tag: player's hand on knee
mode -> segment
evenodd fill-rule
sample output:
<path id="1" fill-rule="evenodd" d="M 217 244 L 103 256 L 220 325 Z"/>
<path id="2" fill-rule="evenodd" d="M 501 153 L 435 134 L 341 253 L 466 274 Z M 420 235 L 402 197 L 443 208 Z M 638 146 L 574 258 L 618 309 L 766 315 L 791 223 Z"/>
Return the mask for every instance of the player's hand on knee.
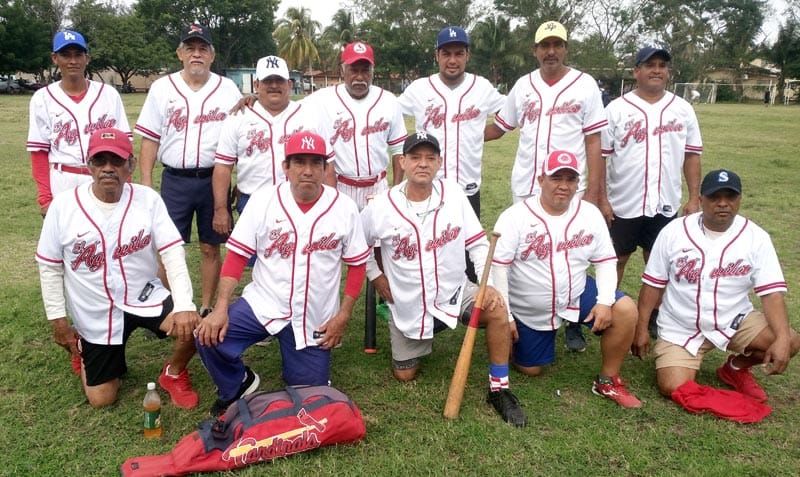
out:
<path id="1" fill-rule="evenodd" d="M 646 326 L 643 327 L 637 326 L 632 344 L 631 345 L 631 351 L 633 355 L 643 360 L 650 354 L 650 339 L 649 332 Z"/>
<path id="2" fill-rule="evenodd" d="M 349 317 L 342 312 L 340 312 L 321 327 L 315 331 L 315 336 L 319 336 L 321 333 L 321 337 L 316 341 L 317 345 L 327 350 L 341 344 Z"/>
<path id="3" fill-rule="evenodd" d="M 501 294 L 493 287 L 487 286 L 484 293 L 484 299 L 482 305 L 482 310 L 489 311 L 494 311 L 498 307 L 505 308 L 505 304 Z"/>
<path id="4" fill-rule="evenodd" d="M 385 274 L 381 274 L 381 275 L 374 279 L 372 283 L 376 291 L 382 299 L 388 303 L 394 303 L 389 283 L 387 278 Z"/>
<path id="5" fill-rule="evenodd" d="M 596 304 L 590 312 L 585 321 L 589 323 L 593 321 L 592 332 L 597 332 L 607 329 L 612 323 L 612 315 L 611 306 L 599 304 Z"/>
<path id="6" fill-rule="evenodd" d="M 215 346 L 223 341 L 228 328 L 229 318 L 227 311 L 227 307 L 216 307 L 209 315 L 202 319 L 195 329 L 195 336 L 200 344 L 204 346 Z"/>
<path id="7" fill-rule="evenodd" d="M 786 368 L 790 359 L 790 341 L 787 339 L 776 339 L 764 353 L 764 357 L 763 364 L 767 366 L 767 375 L 781 374 Z"/>
<path id="8" fill-rule="evenodd" d="M 193 333 L 196 327 L 200 322 L 199 314 L 195 311 L 185 311 L 181 312 L 176 312 L 169 315 L 162 325 L 167 324 L 165 332 L 169 336 L 173 336 L 182 341 L 187 341 L 193 339 Z"/>
<path id="9" fill-rule="evenodd" d="M 77 341 L 80 337 L 76 330 L 69 323 L 66 318 L 59 318 L 61 319 L 51 320 L 51 326 L 53 330 L 53 336 L 54 342 L 65 349 L 72 354 L 78 355 L 79 351 L 77 345 Z"/>

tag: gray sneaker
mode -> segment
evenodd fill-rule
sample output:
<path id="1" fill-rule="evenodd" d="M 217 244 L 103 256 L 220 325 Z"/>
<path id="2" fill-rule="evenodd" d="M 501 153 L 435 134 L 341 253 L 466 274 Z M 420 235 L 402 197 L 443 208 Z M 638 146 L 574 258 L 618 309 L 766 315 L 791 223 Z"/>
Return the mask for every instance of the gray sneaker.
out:
<path id="1" fill-rule="evenodd" d="M 565 343 L 568 350 L 572 352 L 584 352 L 586 347 L 586 342 L 581 329 L 582 325 L 569 322 L 565 328 Z"/>

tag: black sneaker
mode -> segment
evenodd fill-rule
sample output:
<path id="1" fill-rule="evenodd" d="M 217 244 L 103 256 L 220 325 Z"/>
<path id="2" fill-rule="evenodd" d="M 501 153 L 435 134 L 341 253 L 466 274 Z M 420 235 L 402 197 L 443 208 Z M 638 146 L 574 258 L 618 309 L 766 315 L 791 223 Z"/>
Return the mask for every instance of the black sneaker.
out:
<path id="1" fill-rule="evenodd" d="M 489 391 L 487 398 L 487 403 L 491 404 L 504 420 L 516 427 L 525 427 L 527 424 L 527 418 L 523 410 L 519 405 L 519 401 L 509 389 L 502 389 L 498 391 Z"/>
<path id="2" fill-rule="evenodd" d="M 568 322 L 565 328 L 565 343 L 568 350 L 572 352 L 583 352 L 586 347 L 586 342 L 581 329 L 582 325 L 578 323 L 574 323 Z"/>
<path id="3" fill-rule="evenodd" d="M 240 386 L 236 396 L 232 400 L 224 401 L 218 398 L 210 409 L 210 415 L 215 418 L 220 416 L 225 413 L 229 406 L 239 399 L 252 393 L 257 389 L 260 383 L 260 377 L 247 366 L 245 379 Z"/>

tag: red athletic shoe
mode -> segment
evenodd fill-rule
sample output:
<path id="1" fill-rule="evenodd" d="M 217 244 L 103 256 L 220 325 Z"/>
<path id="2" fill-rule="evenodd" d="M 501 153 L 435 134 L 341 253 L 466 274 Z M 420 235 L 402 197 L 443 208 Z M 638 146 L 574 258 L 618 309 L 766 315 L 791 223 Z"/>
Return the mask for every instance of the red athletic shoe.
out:
<path id="1" fill-rule="evenodd" d="M 632 394 L 626 389 L 626 383 L 622 381 L 618 375 L 607 378 L 601 378 L 598 376 L 593 383 L 592 390 L 593 393 L 607 398 L 626 408 L 638 408 L 642 407 L 642 403 Z"/>
<path id="2" fill-rule="evenodd" d="M 167 369 L 170 363 L 166 363 L 158 379 L 160 386 L 169 393 L 172 401 L 176 406 L 187 409 L 191 409 L 197 406 L 199 402 L 199 398 L 196 392 L 192 388 L 189 376 L 188 369 L 184 369 L 178 376 L 172 376 L 167 374 Z"/>
<path id="3" fill-rule="evenodd" d="M 736 355 L 730 355 L 725 364 L 716 369 L 716 373 L 720 380 L 729 385 L 742 394 L 760 403 L 767 401 L 768 396 L 761 386 L 756 382 L 751 373 L 749 368 L 742 368 L 738 370 L 734 370 L 730 365 Z"/>

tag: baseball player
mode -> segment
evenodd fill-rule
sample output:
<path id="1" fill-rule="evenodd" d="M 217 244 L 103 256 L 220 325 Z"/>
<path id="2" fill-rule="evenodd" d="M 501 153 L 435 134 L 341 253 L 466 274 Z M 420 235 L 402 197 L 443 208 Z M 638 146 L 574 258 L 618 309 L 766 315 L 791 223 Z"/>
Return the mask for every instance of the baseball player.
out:
<path id="1" fill-rule="evenodd" d="M 555 21 L 549 21 L 542 24 L 535 33 L 534 54 L 539 62 L 540 68 L 520 78 L 509 93 L 504 107 L 496 114 L 494 123 L 486 127 L 485 140 L 493 140 L 516 128 L 520 128 L 519 142 L 511 179 L 513 201 L 518 202 L 537 192 L 539 185 L 537 177 L 550 153 L 555 150 L 565 150 L 573 152 L 579 160 L 580 180 L 578 195 L 599 207 L 607 220 L 611 220 L 611 211 L 601 192 L 605 181 L 605 165 L 601 153 L 601 132 L 607 124 L 600 91 L 595 80 L 588 74 L 566 66 L 564 61 L 568 52 L 567 32 L 563 25 Z M 569 350 L 579 352 L 585 350 L 585 340 L 578 325 L 566 327 L 566 342 Z"/>
<path id="2" fill-rule="evenodd" d="M 457 25 L 443 28 L 438 34 L 435 55 L 440 70 L 437 74 L 415 80 L 403 92 L 398 99 L 404 114 L 414 117 L 417 131 L 423 131 L 435 137 L 443 147 L 442 154 L 443 166 L 438 175 L 458 182 L 465 191 L 476 214 L 480 218 L 480 199 L 481 167 L 483 152 L 483 133 L 488 115 L 496 113 L 505 104 L 505 96 L 499 93 L 486 78 L 464 72 L 470 56 L 470 43 L 467 33 Z"/>
<path id="3" fill-rule="evenodd" d="M 401 110 L 395 96 L 390 92 L 373 85 L 374 54 L 371 46 L 361 41 L 347 44 L 341 54 L 343 83 L 321 89 L 307 97 L 304 101 L 310 108 L 309 117 L 315 120 L 317 132 L 323 137 L 329 139 L 330 157 L 333 161 L 335 178 L 329 178 L 329 183 L 335 183 L 338 189 L 353 199 L 361 210 L 366 204 L 367 198 L 387 189 L 386 175 L 391 155 L 394 183 L 398 183 L 403 177 L 398 162 L 403 142 L 407 134 Z"/>
<path id="4" fill-rule="evenodd" d="M 282 359 L 282 376 L 288 385 L 324 385 L 330 383 L 330 350 L 340 343 L 364 280 L 366 259 L 369 253 L 362 230 L 357 207 L 350 198 L 323 183 L 328 154 L 323 138 L 309 130 L 292 134 L 285 147 L 285 159 L 281 165 L 288 181 L 273 187 L 261 187 L 250 198 L 260 207 L 246 207 L 236 224 L 227 243 L 228 248 L 215 308 L 197 327 L 198 352 L 218 388 L 218 399 L 210 411 L 212 415 L 221 415 L 233 401 L 256 390 L 260 378 L 242 362 L 241 355 L 249 346 L 275 335 L 280 343 Z M 253 254 L 257 255 L 252 282 L 245 287 L 241 299 L 232 304 L 230 302 L 247 260 Z M 339 294 L 342 262 L 348 266 L 344 296 L 340 305 Z"/>
<path id="5" fill-rule="evenodd" d="M 717 371 L 717 377 L 747 398 L 760 402 L 767 401 L 767 395 L 750 373 L 750 367 L 759 364 L 766 365 L 768 375 L 781 374 L 800 347 L 800 337 L 789 326 L 784 298 L 787 288 L 775 250 L 768 234 L 753 222 L 738 214 L 742 196 L 741 179 L 734 172 L 722 169 L 709 172 L 701 183 L 700 211 L 669 223 L 661 232 L 655 242 L 642 278 L 643 283 L 639 296 L 639 325 L 632 350 L 641 359 L 650 353 L 650 339 L 646 327 L 652 310 L 663 296 L 658 321 L 658 339 L 653 347 L 659 391 L 696 412 L 699 407 L 723 417 L 728 417 L 725 403 L 731 395 L 715 400 L 716 390 L 694 383 L 706 352 L 716 348 L 733 353 Z M 763 311 L 755 310 L 749 296 L 751 289 L 760 298 Z"/>
<path id="6" fill-rule="evenodd" d="M 616 258 L 604 217 L 594 205 L 575 197 L 579 186 L 580 164 L 575 154 L 567 151 L 552 151 L 537 178 L 542 192 L 506 209 L 498 219 L 495 229 L 500 234 L 493 259 L 495 284 L 508 300 L 510 310 L 513 315 L 512 333 L 516 342 L 513 348 L 513 358 L 516 368 L 525 375 L 538 376 L 543 366 L 554 362 L 556 331 L 564 320 L 585 325 L 601 337 L 602 365 L 592 387 L 594 393 L 607 398 L 626 408 L 642 407 L 642 403 L 629 391 L 618 375 L 633 339 L 636 322 L 636 306 L 630 298 L 615 290 L 616 278 Z M 587 276 L 587 268 L 594 266 L 597 279 Z"/>
<path id="7" fill-rule="evenodd" d="M 114 88 L 104 84 L 86 79 L 86 68 L 90 59 L 87 45 L 82 35 L 76 31 L 66 30 L 55 33 L 51 58 L 61 74 L 61 80 L 35 92 L 30 103 L 29 128 L 26 148 L 31 154 L 33 177 L 37 185 L 37 198 L 42 216 L 46 214 L 50 203 L 56 194 L 92 180 L 87 164 L 89 139 L 92 133 L 100 129 L 114 127 L 130 134 L 130 129 L 120 96 Z"/>
<path id="8" fill-rule="evenodd" d="M 665 50 L 646 46 L 637 53 L 633 74 L 637 81 L 637 88 L 613 101 L 607 108 L 608 127 L 602 133 L 602 152 L 607 162 L 606 189 L 613 214 L 610 231 L 618 259 L 617 267 L 618 285 L 621 281 L 628 259 L 638 246 L 642 248 L 646 263 L 655 238 L 663 227 L 677 216 L 682 194 L 681 171 L 685 178 L 689 196 L 683 208 L 685 216 L 698 211 L 702 144 L 697 118 L 690 104 L 666 90 L 671 54 Z"/>
<path id="9" fill-rule="evenodd" d="M 158 79 L 152 84 L 136 124 L 135 132 L 142 136 L 141 157 L 141 180 L 143 185 L 152 186 L 153 167 L 157 160 L 163 164 L 161 193 L 170 214 L 186 243 L 190 242 L 192 222 L 196 214 L 201 254 L 202 302 L 200 316 L 205 316 L 209 311 L 218 282 L 221 263 L 220 246 L 227 238 L 213 229 L 214 207 L 212 176 L 215 154 L 222 125 L 230 108 L 242 97 L 234 82 L 210 71 L 215 55 L 210 30 L 204 26 L 193 24 L 184 28 L 176 54 L 183 64 L 183 70 Z"/>
<path id="10" fill-rule="evenodd" d="M 276 56 L 266 56 L 257 61 L 254 86 L 259 98 L 252 106 L 245 106 L 241 114 L 230 115 L 224 122 L 217 147 L 212 181 L 214 193 L 214 228 L 219 234 L 228 235 L 233 228 L 228 203 L 233 166 L 236 165 L 237 211 L 241 213 L 252 194 L 261 187 L 267 185 L 276 185 L 285 181 L 281 166 L 284 156 L 284 146 L 293 133 L 301 131 L 304 127 L 301 103 L 290 100 L 291 81 L 286 61 Z"/>
<path id="11" fill-rule="evenodd" d="M 461 187 L 452 180 L 435 178 L 442 165 L 439 144 L 435 137 L 419 131 L 406 139 L 400 161 L 406 180 L 376 197 L 361 213 L 367 243 L 378 243 L 380 247 L 368 264 L 368 277 L 391 310 L 389 324 L 392 353 L 392 372 L 400 382 L 414 379 L 421 363 L 420 358 L 431 353 L 434 334 L 447 328 L 455 328 L 458 321 L 467 311 L 467 321 L 477 293 L 477 286 L 466 280 L 464 250 L 468 251 L 480 274 L 485 263 L 488 245 L 484 232 Z M 511 343 L 506 307 L 498 293 L 492 288 L 487 288 L 481 322 L 485 326 L 490 362 L 490 387 L 487 399 L 506 422 L 519 427 L 525 426 L 528 421 L 517 399 L 509 390 L 508 361 Z"/>
<path id="12" fill-rule="evenodd" d="M 116 399 L 121 377 L 126 371 L 125 345 L 132 332 L 139 327 L 151 330 L 161 338 L 171 335 L 176 336 L 171 362 L 166 364 L 158 380 L 178 407 L 193 408 L 198 404 L 198 396 L 192 389 L 186 367 L 194 352 L 193 329 L 200 319 L 192 300 L 192 287 L 184 256 L 181 237 L 168 215 L 162 199 L 152 189 L 128 182 L 135 167 L 129 132 L 111 128 L 98 130 L 92 134 L 87 145 L 88 165 L 93 181 L 56 196 L 45 219 L 36 254 L 46 315 L 52 326 L 55 341 L 81 362 L 80 372 L 86 396 L 93 407 L 110 406 Z M 160 255 L 170 281 L 171 294 L 157 277 L 157 259 Z M 73 325 L 66 319 L 65 300 Z M 177 378 L 170 378 L 167 374 L 178 374 Z"/>

